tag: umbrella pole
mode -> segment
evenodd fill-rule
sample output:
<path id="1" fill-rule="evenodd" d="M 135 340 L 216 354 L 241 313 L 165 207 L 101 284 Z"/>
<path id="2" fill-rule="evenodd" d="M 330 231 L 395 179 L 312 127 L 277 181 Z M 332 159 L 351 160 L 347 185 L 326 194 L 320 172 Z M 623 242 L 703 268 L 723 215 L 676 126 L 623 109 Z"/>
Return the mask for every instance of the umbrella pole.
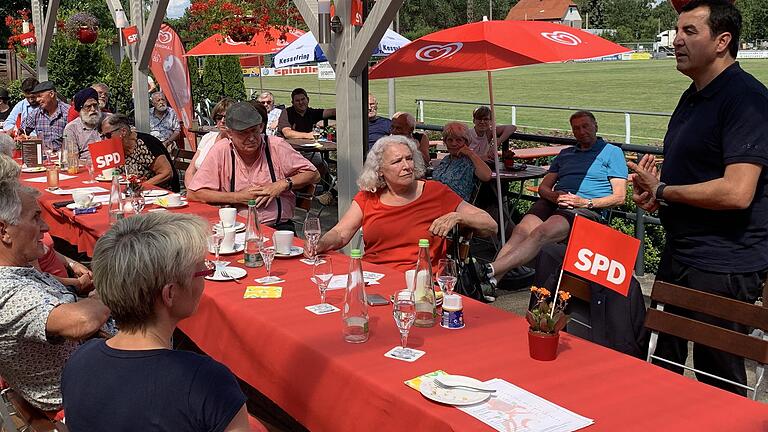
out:
<path id="1" fill-rule="evenodd" d="M 263 66 L 263 57 L 264 56 L 260 55 L 258 56 L 259 60 L 259 80 L 260 90 L 260 94 L 264 91 L 263 88 L 262 68 Z"/>
<path id="2" fill-rule="evenodd" d="M 499 219 L 499 232 L 501 244 L 503 246 L 506 240 L 505 229 L 505 224 L 502 199 L 502 193 L 500 175 L 500 164 L 498 154 L 497 132 L 496 125 L 496 120 L 493 88 L 491 71 L 487 71 L 487 75 L 489 94 L 491 112 L 492 132 L 492 140 L 494 160 L 496 174 L 497 199 Z"/>

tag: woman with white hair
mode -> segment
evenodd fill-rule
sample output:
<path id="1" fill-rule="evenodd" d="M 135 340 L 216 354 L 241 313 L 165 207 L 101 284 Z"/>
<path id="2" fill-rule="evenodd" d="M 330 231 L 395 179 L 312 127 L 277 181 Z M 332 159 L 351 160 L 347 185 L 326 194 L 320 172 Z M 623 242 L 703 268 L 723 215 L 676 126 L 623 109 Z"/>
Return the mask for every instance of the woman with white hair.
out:
<path id="1" fill-rule="evenodd" d="M 471 141 L 468 127 L 464 124 L 459 122 L 448 122 L 443 129 L 443 140 L 449 153 L 448 157 L 444 157 L 433 171 L 432 178 L 448 186 L 466 201 L 470 202 L 474 186 L 474 177 L 483 182 L 488 182 L 491 178 L 492 172 L 488 165 L 468 147 Z"/>
<path id="2" fill-rule="evenodd" d="M 414 267 L 418 253 L 418 240 L 422 238 L 430 239 L 430 253 L 434 266 L 445 254 L 445 239 L 456 225 L 466 226 L 483 236 L 495 234 L 498 226 L 487 213 L 464 201 L 446 186 L 438 182 L 420 179 L 424 173 L 424 162 L 413 141 L 403 136 L 392 135 L 380 138 L 370 150 L 357 183 L 361 190 L 355 197 L 348 210 L 338 223 L 321 238 L 318 247 L 319 252 L 341 248 L 350 241 L 358 229 L 362 227 L 367 261 L 390 266 L 403 272 Z"/>
<path id="3" fill-rule="evenodd" d="M 61 382 L 68 429 L 74 432 L 118 430 L 143 431 L 249 431 L 244 395 L 233 374 L 223 365 L 208 357 L 185 351 L 172 350 L 171 339 L 177 323 L 195 312 L 204 288 L 204 277 L 213 274 L 213 265 L 206 260 L 207 250 L 206 240 L 207 222 L 195 215 L 164 212 L 141 215 L 121 220 L 96 243 L 92 264 L 96 289 L 101 298 L 111 309 L 120 331 L 113 338 L 92 340 L 82 345 L 71 357 L 64 369 Z"/>
<path id="4" fill-rule="evenodd" d="M 15 149 L 15 143 L 13 139 L 10 135 L 0 131 L 0 153 L 8 156 L 13 158 L 13 153 Z"/>

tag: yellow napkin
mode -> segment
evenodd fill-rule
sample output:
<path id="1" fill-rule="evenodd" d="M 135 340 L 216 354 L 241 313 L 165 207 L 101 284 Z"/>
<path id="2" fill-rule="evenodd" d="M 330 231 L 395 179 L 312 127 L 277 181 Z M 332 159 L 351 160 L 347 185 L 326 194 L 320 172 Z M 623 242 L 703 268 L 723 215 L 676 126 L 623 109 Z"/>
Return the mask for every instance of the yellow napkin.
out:
<path id="1" fill-rule="evenodd" d="M 418 391 L 419 391 L 421 383 L 424 378 L 429 378 L 441 375 L 446 375 L 447 373 L 441 370 L 436 370 L 405 381 L 404 382 L 406 385 Z"/>
<path id="2" fill-rule="evenodd" d="M 281 298 L 282 294 L 282 287 L 278 286 L 248 286 L 244 294 L 243 298 L 247 299 L 252 298 Z"/>

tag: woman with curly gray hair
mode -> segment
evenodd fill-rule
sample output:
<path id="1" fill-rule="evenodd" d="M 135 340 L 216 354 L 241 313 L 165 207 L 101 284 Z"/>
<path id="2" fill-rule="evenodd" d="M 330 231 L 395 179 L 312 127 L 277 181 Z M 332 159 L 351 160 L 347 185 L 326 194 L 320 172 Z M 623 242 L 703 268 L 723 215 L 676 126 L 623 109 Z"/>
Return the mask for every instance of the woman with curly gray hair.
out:
<path id="1" fill-rule="evenodd" d="M 418 240 L 422 238 L 430 239 L 430 253 L 434 266 L 445 253 L 445 238 L 457 224 L 468 227 L 480 235 L 493 235 L 497 229 L 496 223 L 487 213 L 465 202 L 448 187 L 438 182 L 420 179 L 424 174 L 424 162 L 412 139 L 401 136 L 387 136 L 379 139 L 370 150 L 358 182 L 360 189 L 346 213 L 337 224 L 321 238 L 318 247 L 319 252 L 340 248 L 346 245 L 362 226 L 366 255 L 366 261 L 390 266 L 403 272 L 410 269 L 415 265 L 418 253 Z"/>

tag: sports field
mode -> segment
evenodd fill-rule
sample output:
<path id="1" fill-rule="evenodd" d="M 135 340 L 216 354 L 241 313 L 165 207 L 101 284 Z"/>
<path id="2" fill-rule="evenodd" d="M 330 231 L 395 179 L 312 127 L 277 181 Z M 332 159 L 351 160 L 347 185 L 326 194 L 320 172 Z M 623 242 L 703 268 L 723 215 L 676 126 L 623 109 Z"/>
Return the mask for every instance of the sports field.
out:
<path id="1" fill-rule="evenodd" d="M 493 73 L 496 102 L 532 105 L 561 106 L 596 109 L 672 112 L 680 95 L 690 83 L 689 79 L 676 71 L 674 59 L 664 60 L 534 65 Z M 416 113 L 416 98 L 488 103 L 486 73 L 467 73 L 396 79 L 397 109 Z M 517 108 L 517 125 L 527 129 L 568 130 L 568 111 Z M 632 143 L 661 143 L 668 119 L 663 117 L 631 115 Z M 303 87 L 309 92 L 335 93 L 335 81 L 319 81 L 315 76 L 264 77 L 264 88 L 290 90 L 295 87 Z M 449 120 L 471 120 L 472 105 L 425 103 L 425 122 L 429 124 L 442 124 Z M 597 113 L 601 134 L 610 140 L 624 141 L 625 119 L 623 114 Z M 745 60 L 740 62 L 743 68 L 768 85 L 768 60 Z M 388 115 L 387 80 L 371 81 L 370 91 L 378 96 L 380 114 Z M 315 107 L 328 107 L 334 104 L 333 96 L 311 96 L 311 105 Z M 511 108 L 501 107 L 497 114 L 500 123 L 508 123 L 511 119 Z M 288 93 L 276 92 L 277 103 L 288 103 Z M 246 78 L 246 87 L 259 88 L 258 78 Z"/>

